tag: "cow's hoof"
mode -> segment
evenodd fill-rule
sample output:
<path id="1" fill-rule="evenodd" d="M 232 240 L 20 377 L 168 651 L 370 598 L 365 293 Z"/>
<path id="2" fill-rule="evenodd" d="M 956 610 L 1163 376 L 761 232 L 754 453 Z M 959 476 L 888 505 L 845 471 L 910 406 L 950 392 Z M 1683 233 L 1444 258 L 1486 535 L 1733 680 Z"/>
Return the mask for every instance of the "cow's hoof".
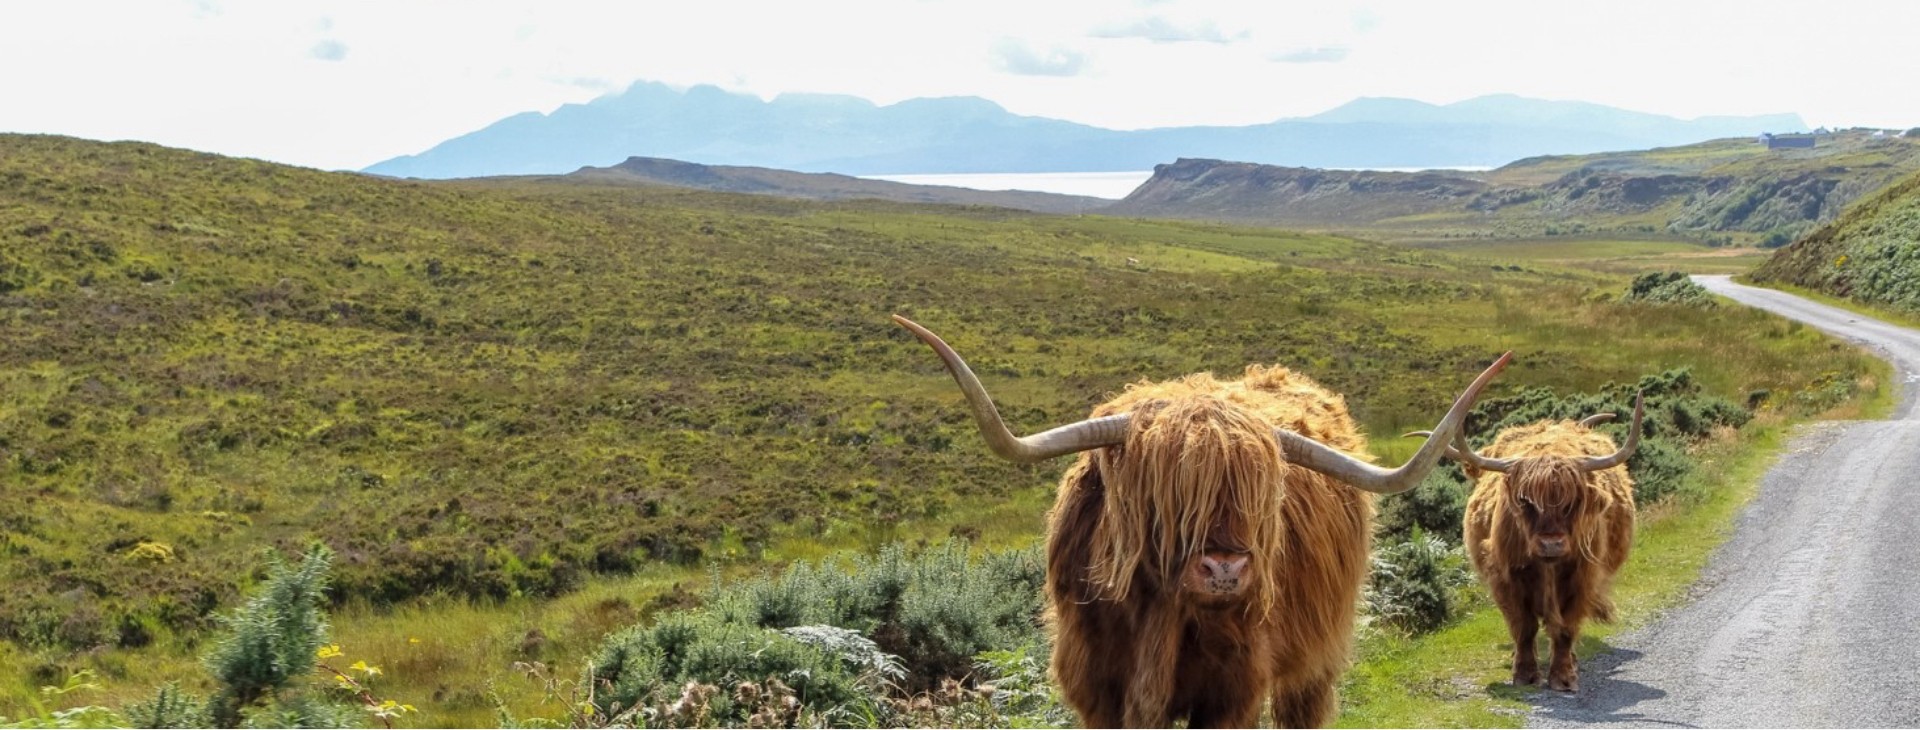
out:
<path id="1" fill-rule="evenodd" d="M 1576 677 L 1568 677 L 1566 678 L 1554 677 L 1549 679 L 1548 686 L 1552 690 L 1569 693 L 1578 693 L 1578 682 Z"/>
<path id="2" fill-rule="evenodd" d="M 1515 670 L 1512 681 L 1515 686 L 1532 686 L 1539 683 L 1540 677 L 1537 668 L 1533 670 Z"/>

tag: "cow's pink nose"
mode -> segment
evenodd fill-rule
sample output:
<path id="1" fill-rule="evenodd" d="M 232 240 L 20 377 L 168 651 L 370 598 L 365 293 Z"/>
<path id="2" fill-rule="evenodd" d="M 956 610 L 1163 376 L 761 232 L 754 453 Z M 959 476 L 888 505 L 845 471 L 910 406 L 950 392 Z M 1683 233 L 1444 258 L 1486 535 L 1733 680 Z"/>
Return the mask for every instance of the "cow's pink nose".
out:
<path id="1" fill-rule="evenodd" d="M 1238 581 L 1249 561 L 1248 556 L 1228 553 L 1209 553 L 1202 556 L 1200 563 L 1204 578 L 1210 581 L 1230 583 Z"/>
<path id="2" fill-rule="evenodd" d="M 1556 536 L 1541 536 L 1538 541 L 1538 548 L 1542 557 L 1560 557 L 1566 553 L 1568 544 L 1566 537 L 1562 535 Z"/>

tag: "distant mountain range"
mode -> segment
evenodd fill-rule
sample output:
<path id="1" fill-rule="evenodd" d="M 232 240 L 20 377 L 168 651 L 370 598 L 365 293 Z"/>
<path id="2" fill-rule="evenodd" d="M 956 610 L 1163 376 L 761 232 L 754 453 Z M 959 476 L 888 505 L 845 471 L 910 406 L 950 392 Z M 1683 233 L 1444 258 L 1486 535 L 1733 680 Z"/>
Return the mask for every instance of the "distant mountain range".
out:
<path id="1" fill-rule="evenodd" d="M 1523 157 L 1671 146 L 1716 138 L 1806 130 L 1806 124 L 1795 114 L 1685 120 L 1580 102 L 1548 101 L 1498 94 L 1440 106 L 1407 99 L 1363 98 L 1316 116 L 1234 127 L 1180 127 L 1124 131 L 1011 113 L 991 101 L 975 97 L 923 98 L 882 106 L 849 95 L 785 94 L 768 101 L 703 85 L 680 91 L 659 83 L 638 82 L 623 92 L 544 113 L 526 111 L 420 152 L 366 167 L 365 172 L 400 177 L 442 178 L 565 173 L 587 166 L 610 166 L 634 156 L 669 158 L 711 165 L 751 166 L 854 175 L 1002 172 L 1081 172 L 1145 170 L 1180 157 L 1228 159 L 1265 164 L 1333 168 L 1416 168 L 1501 165 Z"/>

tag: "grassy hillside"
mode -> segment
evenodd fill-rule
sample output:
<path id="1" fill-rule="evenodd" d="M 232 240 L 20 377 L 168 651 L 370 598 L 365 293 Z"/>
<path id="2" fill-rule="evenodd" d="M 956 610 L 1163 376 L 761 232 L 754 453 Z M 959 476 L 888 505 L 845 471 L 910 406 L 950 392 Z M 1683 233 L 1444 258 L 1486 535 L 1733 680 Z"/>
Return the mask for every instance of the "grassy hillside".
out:
<path id="1" fill-rule="evenodd" d="M 1223 226 L 873 203 L 820 203 L 670 189 L 499 181 L 426 184 L 316 171 L 154 147 L 8 134 L 0 143 L 0 435 L 0 653 L 7 715 L 34 686 L 86 666 L 135 695 L 193 665 L 213 609 L 233 604 L 269 545 L 295 552 L 310 538 L 333 546 L 341 640 L 380 646 L 429 724 L 489 723 L 486 687 L 516 657 L 572 663 L 674 581 L 697 579 L 709 563 L 806 556 L 821 545 L 860 547 L 862 534 L 988 534 L 1030 539 L 1059 464 L 1012 466 L 987 455 L 942 369 L 886 316 L 904 312 L 947 336 L 986 378 L 1016 431 L 1070 420 L 1131 380 L 1278 361 L 1347 394 L 1356 415 L 1377 435 L 1426 426 L 1479 367 L 1506 348 L 1520 356 L 1496 388 L 1586 389 L 1687 365 L 1709 392 L 1742 402 L 1762 389 L 1782 403 L 1871 372 L 1864 355 L 1756 312 L 1622 305 L 1590 294 L 1625 280 L 1563 271 L 1522 271 L 1477 260 L 1332 237 Z"/>
<path id="2" fill-rule="evenodd" d="M 1909 315 L 1920 313 L 1920 175 L 1895 184 L 1854 206 L 1847 214 L 1779 251 L 1751 274 L 1754 281 L 1802 287 Z"/>
<path id="3" fill-rule="evenodd" d="M 1749 138 L 1725 139 L 1670 148 L 1524 159 L 1489 172 L 1338 172 L 1189 159 L 1156 168 L 1156 176 L 1106 213 L 1221 220 L 1342 231 L 1379 239 L 1426 244 L 1446 244 L 1464 239 L 1632 237 L 1724 245 L 1778 246 L 1839 215 L 1846 205 L 1863 195 L 1920 170 L 1920 141 L 1857 130 L 1821 136 L 1815 149 L 1769 150 Z"/>

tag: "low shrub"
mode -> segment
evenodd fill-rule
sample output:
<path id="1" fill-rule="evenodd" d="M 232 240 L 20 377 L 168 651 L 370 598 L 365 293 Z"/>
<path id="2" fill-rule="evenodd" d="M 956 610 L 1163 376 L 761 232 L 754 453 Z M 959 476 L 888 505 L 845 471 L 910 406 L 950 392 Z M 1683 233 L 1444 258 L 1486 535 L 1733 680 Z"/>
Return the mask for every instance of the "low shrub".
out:
<path id="1" fill-rule="evenodd" d="M 1693 281 L 1686 273 L 1675 271 L 1645 273 L 1635 278 L 1622 301 L 1679 305 L 1704 308 L 1716 306 L 1711 294 L 1703 287 Z"/>
<path id="2" fill-rule="evenodd" d="M 972 556 L 965 541 L 952 540 L 917 550 L 895 543 L 872 555 L 818 563 L 797 563 L 782 572 L 728 585 L 718 581 L 699 607 L 659 613 L 654 623 L 631 627 L 606 639 L 593 657 L 587 682 L 606 689 L 596 696 L 600 711 L 611 717 L 634 712 L 651 725 L 695 722 L 677 703 L 696 700 L 705 709 L 699 721 L 746 722 L 758 709 L 723 692 L 706 693 L 698 687 L 727 688 L 746 683 L 779 683 L 790 690 L 803 716 L 824 723 L 870 723 L 906 707 L 886 704 L 881 698 L 930 693 L 967 694 L 951 683 L 971 684 L 979 656 L 995 650 L 1040 643 L 1041 582 L 1044 574 L 1036 548 Z"/>
<path id="3" fill-rule="evenodd" d="M 1364 596 L 1368 611 L 1376 620 L 1412 633 L 1426 633 L 1442 627 L 1453 617 L 1457 602 L 1454 594 L 1472 581 L 1463 552 L 1458 546 L 1415 526 L 1405 537 L 1376 546 L 1372 559 L 1372 574 Z"/>

